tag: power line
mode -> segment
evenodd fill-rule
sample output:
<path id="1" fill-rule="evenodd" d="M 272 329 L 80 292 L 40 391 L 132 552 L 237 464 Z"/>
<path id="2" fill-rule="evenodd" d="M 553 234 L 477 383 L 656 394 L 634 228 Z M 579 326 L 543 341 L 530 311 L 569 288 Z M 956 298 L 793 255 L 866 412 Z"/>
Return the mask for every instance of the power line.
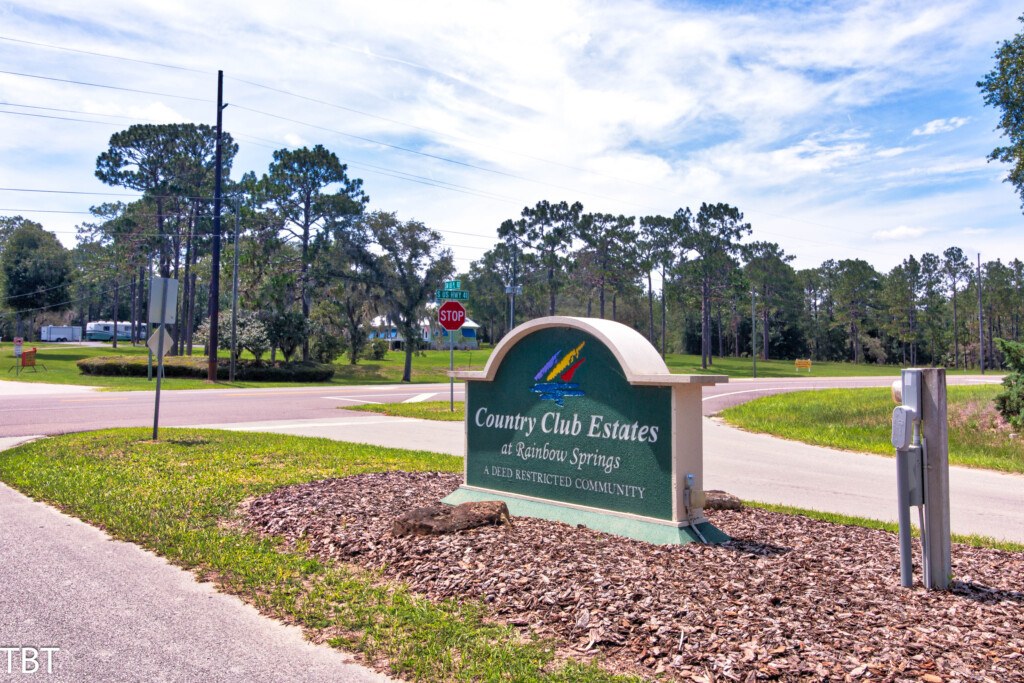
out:
<path id="1" fill-rule="evenodd" d="M 57 210 L 0 208 L 0 212 L 16 213 L 48 213 L 95 216 L 91 212 L 85 211 Z M 174 233 L 166 232 L 162 233 L 149 231 L 137 231 L 123 236 L 124 238 L 139 237 L 154 237 L 165 236 L 172 237 Z M 456 235 L 493 239 L 490 236 L 437 228 L 430 228 L 442 234 L 458 234 Z M 55 234 L 81 234 L 78 230 L 47 230 Z M 136 213 L 131 216 L 155 218 L 158 214 L 142 214 Z M 213 215 L 206 213 L 200 213 L 195 218 L 211 219 Z M 163 214 L 165 218 L 178 218 L 177 214 Z M 206 236 L 202 233 L 198 233 L 199 237 Z"/>
<path id="2" fill-rule="evenodd" d="M 82 302 L 95 297 L 104 295 L 114 291 L 115 287 L 110 288 L 99 292 L 94 292 L 88 295 L 79 298 L 45 306 L 29 309 L 24 309 L 12 312 L 16 315 L 38 311 L 46 310 L 52 308 L 61 307 L 76 303 Z M 116 288 L 123 286 L 119 284 Z M 67 286 L 71 286 L 70 282 Z"/>
<path id="3" fill-rule="evenodd" d="M 346 132 L 293 118 L 267 112 L 232 102 L 231 104 L 237 109 L 279 120 L 297 124 L 349 138 L 416 155 L 508 178 L 574 193 L 578 195 L 605 198 L 605 195 L 587 192 L 538 180 L 524 176 L 417 150 Z M 650 206 L 624 200 L 618 200 L 625 204 L 650 209 Z"/>
<path id="4" fill-rule="evenodd" d="M 107 121 L 100 121 L 67 117 L 54 116 L 50 115 L 37 114 L 25 112 L 0 111 L 0 114 L 3 114 L 26 117 L 79 122 L 96 124 L 110 126 L 118 126 L 115 123 Z"/>
<path id="5" fill-rule="evenodd" d="M 575 166 L 558 161 L 503 148 L 463 136 L 428 128 L 354 108 L 246 79 L 228 76 L 228 79 L 254 87 L 325 106 L 437 136 L 466 142 L 522 157 L 589 174 L 656 190 L 665 189 Z M 207 75 L 211 75 L 213 72 L 159 62 L 149 61 L 37 42 L 0 36 L 0 40 L 87 55 Z"/>
<path id="6" fill-rule="evenodd" d="M 205 103 L 210 104 L 212 100 L 203 98 L 152 91 L 74 80 L 4 70 L 0 70 L 0 74 L 51 81 L 76 85 L 134 93 L 152 95 L 171 98 Z"/>
<path id="7" fill-rule="evenodd" d="M 107 54 L 44 43 L 14 38 L 4 36 L 0 36 L 0 40 L 4 41 L 69 52 L 107 58 L 165 68 L 209 75 L 213 72 L 175 65 L 126 57 Z"/>
<path id="8" fill-rule="evenodd" d="M 237 109 L 313 128 L 376 145 L 472 169 L 582 195 L 604 198 L 604 195 L 586 192 L 537 180 L 523 176 L 409 148 L 299 120 L 232 103 Z M 128 92 L 155 95 L 208 103 L 208 99 L 136 89 L 51 77 L 0 70 L 0 74 L 6 74 L 100 88 L 104 88 Z M 105 125 L 113 125 L 109 122 L 17 112 L 0 112 L 12 115 L 74 121 Z M 654 208 L 640 203 L 619 200 L 625 204 L 650 209 Z"/>
<path id="9" fill-rule="evenodd" d="M 78 110 L 22 104 L 9 102 L 0 102 L 0 106 L 5 106 L 52 111 L 67 113 L 83 114 L 134 121 L 141 121 L 157 122 L 156 120 L 150 119 L 142 119 L 138 117 L 133 117 L 121 115 L 98 113 L 100 112 L 89 112 Z"/>
<path id="10" fill-rule="evenodd" d="M 605 195 L 597 195 L 576 190 L 563 186 L 555 185 L 523 176 L 457 160 L 353 134 L 288 117 L 278 115 L 237 104 L 234 107 L 253 113 L 306 126 L 369 143 L 457 165 L 514 179 L 584 195 L 605 198 Z M 0 70 L 0 73 L 31 78 L 35 78 L 58 82 L 130 92 L 155 95 L 201 102 L 212 102 L 206 99 L 109 85 L 16 72 Z M 379 170 L 383 167 L 377 167 L 378 172 L 396 178 L 483 197 L 503 201 L 515 202 L 515 199 L 507 198 L 503 199 L 498 196 L 489 196 L 485 193 L 448 183 L 389 169 Z M 240 79 L 235 79 L 255 87 L 259 87 L 315 102 L 386 120 L 401 125 L 407 125 L 414 128 L 418 127 L 342 106 L 253 82 Z M 98 124 L 111 125 L 109 122 L 49 116 L 19 112 L 0 112 L 12 115 L 29 116 Z M 811 222 L 766 212 L 761 212 L 768 215 L 789 220 L 793 220 L 834 230 L 838 229 Z M 800 241 L 827 246 L 832 244 L 769 232 L 764 234 L 773 234 Z M 133 60 L 116 56 L 82 51 L 86 54 L 151 64 L 142 60 Z M 0 36 L 0 39 L 60 49 L 59 47 L 7 38 Z M 861 252 L 882 254 L 889 256 L 888 252 L 858 248 Z M 624 203 L 644 208 L 654 209 L 646 205 L 620 200 Z M 173 68 L 179 67 L 153 62 L 152 65 Z M 183 69 L 203 73 L 193 69 Z M 364 165 L 373 168 L 370 164 Z"/>

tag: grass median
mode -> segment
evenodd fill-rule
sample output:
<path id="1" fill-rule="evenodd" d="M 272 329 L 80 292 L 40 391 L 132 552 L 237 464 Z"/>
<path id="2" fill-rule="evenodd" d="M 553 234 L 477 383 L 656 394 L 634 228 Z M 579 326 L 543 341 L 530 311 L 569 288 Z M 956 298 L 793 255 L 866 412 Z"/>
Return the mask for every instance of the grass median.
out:
<path id="1" fill-rule="evenodd" d="M 108 531 L 111 535 L 146 547 L 250 602 L 265 613 L 303 627 L 310 638 L 355 651 L 397 675 L 414 680 L 623 681 L 637 680 L 608 674 L 595 667 L 556 661 L 552 643 L 522 637 L 515 629 L 489 621 L 481 603 L 449 601 L 434 603 L 367 571 L 318 562 L 274 539 L 259 538 L 232 525 L 239 502 L 282 486 L 331 477 L 397 469 L 412 471 L 461 471 L 462 459 L 435 453 L 400 450 L 281 435 L 200 430 L 164 429 L 162 441 L 151 442 L 149 430 L 131 429 L 76 434 L 46 439 L 0 453 L 0 480 L 29 495 Z"/>
<path id="2" fill-rule="evenodd" d="M 143 377 L 83 375 L 76 364 L 82 358 L 128 356 L 145 357 L 149 350 L 144 346 L 132 346 L 126 342 L 120 342 L 117 350 L 109 346 L 87 346 L 75 344 L 37 344 L 37 367 L 24 369 L 18 375 L 12 370 L 14 362 L 12 346 L 7 344 L 0 345 L 0 379 L 32 383 L 96 386 L 118 391 L 153 391 L 156 382 Z M 362 360 L 356 365 L 347 364 L 343 357 L 334 364 L 335 374 L 331 381 L 317 384 L 293 382 L 245 381 L 211 383 L 203 379 L 171 377 L 163 380 L 161 385 L 164 390 L 227 388 L 247 388 L 368 385 L 397 383 L 401 380 L 404 367 L 404 353 L 391 351 L 383 361 Z M 413 357 L 412 383 L 448 383 L 449 356 L 447 351 L 427 351 Z M 472 351 L 455 351 L 455 367 L 462 370 L 482 370 L 491 349 Z M 222 362 L 229 356 L 223 351 L 220 355 Z M 252 358 L 246 351 L 242 358 Z"/>
<path id="3" fill-rule="evenodd" d="M 761 398 L 721 411 L 720 416 L 731 424 L 750 431 L 770 434 L 815 445 L 892 456 L 893 448 L 890 441 L 893 404 L 889 388 L 862 388 L 858 389 L 838 389 L 785 393 Z M 992 406 L 992 398 L 1002 390 L 1000 386 L 948 386 L 947 393 L 950 464 L 1024 474 L 1024 435 L 1011 436 L 1013 432 Z"/>

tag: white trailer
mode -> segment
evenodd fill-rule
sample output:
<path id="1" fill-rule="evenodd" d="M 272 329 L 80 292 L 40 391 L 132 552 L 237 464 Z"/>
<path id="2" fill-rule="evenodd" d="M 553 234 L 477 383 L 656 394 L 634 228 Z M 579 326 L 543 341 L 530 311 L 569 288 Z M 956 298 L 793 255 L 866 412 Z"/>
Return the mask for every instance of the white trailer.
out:
<path id="1" fill-rule="evenodd" d="M 54 326 L 42 326 L 40 334 L 40 340 L 47 342 L 78 342 L 82 341 L 82 328 L 79 326 Z"/>

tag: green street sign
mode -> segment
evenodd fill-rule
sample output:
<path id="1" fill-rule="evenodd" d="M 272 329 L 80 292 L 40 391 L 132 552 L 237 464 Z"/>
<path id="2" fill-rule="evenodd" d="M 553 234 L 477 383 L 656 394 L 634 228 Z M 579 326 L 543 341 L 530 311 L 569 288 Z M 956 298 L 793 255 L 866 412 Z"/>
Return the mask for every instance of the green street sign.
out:
<path id="1" fill-rule="evenodd" d="M 457 290 L 435 290 L 435 299 L 440 300 L 469 300 L 469 294 L 467 291 Z"/>
<path id="2" fill-rule="evenodd" d="M 454 280 L 452 281 L 444 281 L 444 290 L 457 290 L 461 288 L 461 280 Z"/>

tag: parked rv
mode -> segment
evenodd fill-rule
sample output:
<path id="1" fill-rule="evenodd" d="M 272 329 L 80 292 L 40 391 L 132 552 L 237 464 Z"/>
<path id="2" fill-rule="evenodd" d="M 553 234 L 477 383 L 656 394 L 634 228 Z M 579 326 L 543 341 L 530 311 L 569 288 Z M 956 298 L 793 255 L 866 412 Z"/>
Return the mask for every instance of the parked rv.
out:
<path id="1" fill-rule="evenodd" d="M 86 329 L 86 339 L 92 341 L 111 341 L 114 335 L 114 323 L 111 321 L 98 321 L 88 323 Z M 131 339 L 131 323 L 127 322 L 117 322 L 117 339 L 127 341 Z M 140 326 L 139 336 L 144 339 L 146 335 L 146 326 L 143 322 Z"/>
<path id="2" fill-rule="evenodd" d="M 82 341 L 82 330 L 81 326 L 43 326 L 40 331 L 40 341 L 49 342 L 78 342 Z"/>

